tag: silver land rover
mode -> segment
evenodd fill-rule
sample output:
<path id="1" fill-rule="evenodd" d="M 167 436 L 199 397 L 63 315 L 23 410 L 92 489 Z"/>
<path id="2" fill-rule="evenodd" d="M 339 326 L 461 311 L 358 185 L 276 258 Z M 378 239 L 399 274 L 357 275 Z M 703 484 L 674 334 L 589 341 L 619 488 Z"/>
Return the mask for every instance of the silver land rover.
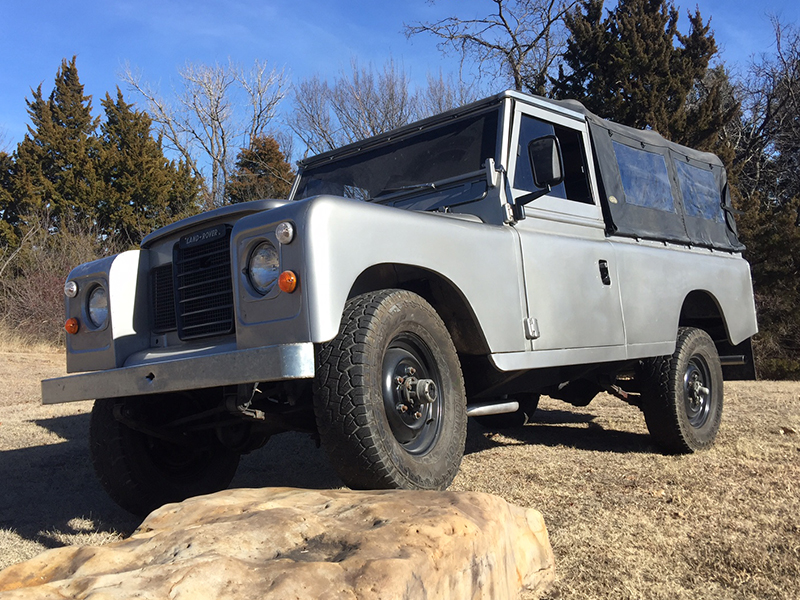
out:
<path id="1" fill-rule="evenodd" d="M 76 267 L 66 281 L 67 376 L 42 382 L 44 404 L 95 399 L 89 431 L 92 460 L 103 486 L 120 506 L 140 515 L 164 503 L 224 488 L 230 483 L 242 454 L 263 446 L 272 435 L 293 429 L 317 437 L 344 483 L 355 488 L 445 489 L 455 477 L 464 449 L 468 415 L 490 428 L 524 426 L 543 394 L 583 407 L 604 390 L 640 408 L 656 445 L 670 453 L 694 452 L 713 444 L 723 409 L 723 378 L 754 377 L 750 339 L 757 329 L 750 273 L 737 233 L 723 164 L 716 156 L 673 144 L 652 131 L 639 131 L 601 119 L 576 104 L 507 92 L 302 162 L 290 197 L 231 205 L 175 223 L 149 234 L 138 249 Z"/>

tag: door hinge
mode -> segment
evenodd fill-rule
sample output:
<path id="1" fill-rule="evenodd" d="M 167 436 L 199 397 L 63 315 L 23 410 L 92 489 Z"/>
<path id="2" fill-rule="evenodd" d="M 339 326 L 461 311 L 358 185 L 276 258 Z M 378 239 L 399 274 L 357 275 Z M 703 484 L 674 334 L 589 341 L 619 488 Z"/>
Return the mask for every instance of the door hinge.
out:
<path id="1" fill-rule="evenodd" d="M 524 321 L 524 326 L 526 339 L 533 340 L 537 340 L 540 336 L 540 332 L 538 322 L 538 320 L 534 318 L 526 318 Z"/>
<path id="2" fill-rule="evenodd" d="M 504 204 L 505 216 L 504 223 L 509 224 L 514 223 L 516 220 L 514 215 L 513 206 L 508 203 Z"/>

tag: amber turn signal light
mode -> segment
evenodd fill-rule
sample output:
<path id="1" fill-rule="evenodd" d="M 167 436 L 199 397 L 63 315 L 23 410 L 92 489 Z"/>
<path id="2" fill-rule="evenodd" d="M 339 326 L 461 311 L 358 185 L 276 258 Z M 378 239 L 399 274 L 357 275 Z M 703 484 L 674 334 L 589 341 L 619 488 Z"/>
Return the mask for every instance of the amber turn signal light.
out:
<path id="1" fill-rule="evenodd" d="M 79 321 L 75 318 L 69 318 L 66 322 L 64 327 L 67 333 L 72 334 L 76 334 L 79 330 L 80 326 Z"/>
<path id="2" fill-rule="evenodd" d="M 292 293 L 296 289 L 298 281 L 295 273 L 288 270 L 281 273 L 279 277 L 279 288 L 284 292 L 288 293 Z"/>

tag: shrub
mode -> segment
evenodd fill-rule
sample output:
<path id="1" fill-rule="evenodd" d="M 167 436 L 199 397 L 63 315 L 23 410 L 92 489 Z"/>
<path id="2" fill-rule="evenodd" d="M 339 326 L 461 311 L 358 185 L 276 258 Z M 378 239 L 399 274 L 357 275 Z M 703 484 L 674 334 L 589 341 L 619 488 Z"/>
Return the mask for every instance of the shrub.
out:
<path id="1" fill-rule="evenodd" d="M 64 226 L 57 232 L 52 232 L 42 225 L 36 225 L 29 229 L 16 249 L 5 248 L 5 254 L 0 254 L 0 318 L 6 330 L 29 342 L 64 345 L 64 301 L 63 284 L 74 266 L 111 254 L 118 251 L 114 244 L 101 238 L 90 228 L 71 223 Z"/>

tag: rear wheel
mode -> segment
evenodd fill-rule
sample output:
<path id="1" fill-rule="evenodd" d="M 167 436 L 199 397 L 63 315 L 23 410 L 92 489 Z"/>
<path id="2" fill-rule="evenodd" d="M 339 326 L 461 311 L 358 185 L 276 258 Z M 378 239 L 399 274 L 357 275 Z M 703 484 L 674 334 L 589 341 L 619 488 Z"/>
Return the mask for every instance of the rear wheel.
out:
<path id="1" fill-rule="evenodd" d="M 322 444 L 339 476 L 351 488 L 363 489 L 378 488 L 445 489 L 457 473 L 464 450 L 466 434 L 466 400 L 459 360 L 445 325 L 431 306 L 421 296 L 402 290 L 385 290 L 357 296 L 347 302 L 338 336 L 320 348 L 315 386 L 315 413 Z"/>
<path id="2" fill-rule="evenodd" d="M 642 396 L 642 408 L 649 431 L 658 445 L 669 453 L 689 453 L 708 448 L 713 444 L 720 425 L 723 407 L 723 380 L 721 366 L 715 345 L 706 332 L 695 328 L 681 328 L 678 333 L 675 351 L 672 356 L 660 357 L 642 361 L 637 378 L 641 380 Z"/>
<path id="3" fill-rule="evenodd" d="M 168 434 L 169 429 L 165 425 L 198 412 L 189 400 L 146 397 L 140 398 L 101 399 L 94 402 L 90 424 L 90 449 L 94 468 L 101 483 L 111 498 L 123 508 L 134 514 L 143 516 L 166 503 L 181 501 L 189 497 L 218 491 L 229 486 L 238 466 L 239 454 L 225 448 L 217 439 L 212 430 L 192 433 L 177 431 Z"/>

